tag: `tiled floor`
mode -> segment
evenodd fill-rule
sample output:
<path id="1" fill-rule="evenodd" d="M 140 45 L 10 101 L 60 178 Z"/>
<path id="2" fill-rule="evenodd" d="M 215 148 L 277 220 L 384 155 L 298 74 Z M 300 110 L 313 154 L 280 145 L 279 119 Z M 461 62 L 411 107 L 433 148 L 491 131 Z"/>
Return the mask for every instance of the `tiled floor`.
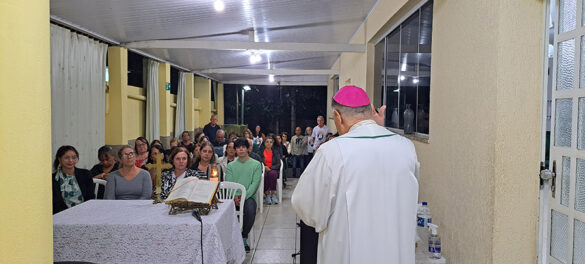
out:
<path id="1" fill-rule="evenodd" d="M 256 218 L 254 227 L 252 231 L 255 239 L 254 244 L 250 244 L 252 249 L 250 253 L 247 253 L 246 259 L 244 263 L 293 263 L 294 260 L 291 255 L 299 250 L 299 230 L 295 227 L 298 220 L 296 214 L 292 208 L 290 201 L 291 196 L 297 181 L 297 179 L 292 178 L 287 180 L 287 186 L 283 191 L 282 204 L 274 205 L 264 205 L 264 210 L 262 214 L 258 212 Z M 296 262 L 299 261 L 297 256 Z"/>

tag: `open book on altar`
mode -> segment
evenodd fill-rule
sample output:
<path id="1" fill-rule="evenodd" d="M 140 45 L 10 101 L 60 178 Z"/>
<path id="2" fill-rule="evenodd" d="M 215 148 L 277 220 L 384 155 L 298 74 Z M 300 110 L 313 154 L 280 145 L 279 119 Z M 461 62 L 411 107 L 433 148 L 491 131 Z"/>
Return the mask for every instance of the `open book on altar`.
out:
<path id="1" fill-rule="evenodd" d="M 172 204 L 178 202 L 187 202 L 199 204 L 204 205 L 211 205 L 216 194 L 220 182 L 214 181 L 201 180 L 196 177 L 188 177 L 177 180 L 175 184 L 170 193 L 165 201 L 166 204 Z"/>

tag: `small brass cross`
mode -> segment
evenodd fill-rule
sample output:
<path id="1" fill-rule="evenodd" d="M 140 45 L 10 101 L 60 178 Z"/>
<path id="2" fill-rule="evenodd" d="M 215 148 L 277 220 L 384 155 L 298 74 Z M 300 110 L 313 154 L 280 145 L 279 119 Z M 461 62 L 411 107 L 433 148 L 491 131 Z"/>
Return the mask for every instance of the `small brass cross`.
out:
<path id="1" fill-rule="evenodd" d="M 164 169 L 168 169 L 172 168 L 172 165 L 167 163 L 168 164 L 163 164 L 162 159 L 163 161 L 164 154 L 160 153 L 156 156 L 156 163 L 154 164 L 146 164 L 145 167 L 149 169 L 156 169 L 155 173 L 156 177 L 155 184 L 156 184 L 154 204 L 163 202 L 160 196 L 162 190 L 161 187 L 161 180 L 162 170 Z"/>

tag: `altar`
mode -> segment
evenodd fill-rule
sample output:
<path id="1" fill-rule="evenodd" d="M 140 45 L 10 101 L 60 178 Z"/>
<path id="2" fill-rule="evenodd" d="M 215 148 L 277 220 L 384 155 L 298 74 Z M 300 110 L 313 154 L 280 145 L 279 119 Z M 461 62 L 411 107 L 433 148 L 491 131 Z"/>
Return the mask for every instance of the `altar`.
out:
<path id="1" fill-rule="evenodd" d="M 53 220 L 54 261 L 80 261 L 98 263 L 201 263 L 201 241 L 203 241 L 203 263 L 242 263 L 246 258 L 240 230 L 235 211 L 235 205 L 231 200 L 218 204 L 219 208 L 206 216 L 202 216 L 203 228 L 203 239 L 201 240 L 201 224 L 189 213 L 169 215 L 169 206 L 164 204 L 152 204 L 152 200 L 132 200 L 128 201 L 112 200 L 91 200 L 54 215 Z"/>

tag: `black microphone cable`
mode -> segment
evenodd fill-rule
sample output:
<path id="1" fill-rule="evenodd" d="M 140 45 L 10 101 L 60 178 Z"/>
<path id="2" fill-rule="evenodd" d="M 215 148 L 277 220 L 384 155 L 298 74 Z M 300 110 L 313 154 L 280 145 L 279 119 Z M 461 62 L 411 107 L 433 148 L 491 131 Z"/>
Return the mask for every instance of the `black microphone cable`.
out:
<path id="1" fill-rule="evenodd" d="M 200 241 L 201 251 L 201 262 L 202 264 L 204 263 L 203 258 L 203 226 L 202 219 L 197 210 L 194 210 L 192 214 L 193 217 L 201 223 L 201 237 Z"/>

